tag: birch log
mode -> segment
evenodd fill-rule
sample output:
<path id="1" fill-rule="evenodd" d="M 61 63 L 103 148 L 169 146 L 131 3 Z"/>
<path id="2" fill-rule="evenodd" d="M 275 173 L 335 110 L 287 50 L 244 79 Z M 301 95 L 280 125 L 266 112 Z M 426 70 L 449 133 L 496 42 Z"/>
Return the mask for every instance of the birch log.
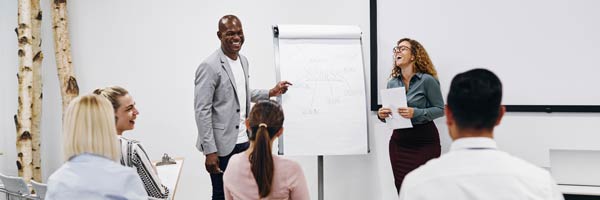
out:
<path id="1" fill-rule="evenodd" d="M 55 54 L 60 87 L 61 87 L 61 91 L 63 107 L 63 113 L 71 100 L 78 96 L 79 92 L 78 84 L 73 71 L 69 36 L 68 32 L 67 7 L 67 0 L 52 0 L 52 18 L 54 38 Z"/>
<path id="2" fill-rule="evenodd" d="M 32 33 L 31 2 L 30 0 L 18 0 L 18 25 L 17 29 L 18 45 L 19 68 L 17 76 L 18 80 L 18 108 L 17 115 L 15 115 L 15 120 L 17 132 L 17 160 L 16 162 L 19 176 L 23 177 L 27 181 L 31 180 L 33 172 L 32 153 L 32 138 L 31 134 L 32 122 L 32 97 L 33 73 L 32 68 L 33 62 Z"/>
<path id="3" fill-rule="evenodd" d="M 43 54 L 41 50 L 41 31 L 42 13 L 40 9 L 40 0 L 31 0 L 32 37 L 33 62 L 32 67 L 33 72 L 32 99 L 32 125 L 31 129 L 32 143 L 33 178 L 36 182 L 42 182 L 41 165 L 41 127 L 40 127 L 42 111 L 42 75 L 41 66 L 43 58 Z"/>

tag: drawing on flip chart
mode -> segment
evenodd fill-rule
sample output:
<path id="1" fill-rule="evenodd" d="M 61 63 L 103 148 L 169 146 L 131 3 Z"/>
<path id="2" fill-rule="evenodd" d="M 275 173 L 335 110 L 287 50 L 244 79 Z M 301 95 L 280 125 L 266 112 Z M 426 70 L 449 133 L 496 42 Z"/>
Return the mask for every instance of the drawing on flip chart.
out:
<path id="1" fill-rule="evenodd" d="M 364 154 L 368 152 L 367 104 L 366 99 L 364 65 L 360 29 L 352 26 L 314 26 L 291 25 L 278 27 L 279 38 L 275 38 L 275 51 L 278 80 L 287 80 L 294 84 L 281 98 L 282 105 L 285 115 L 285 121 L 286 133 L 283 140 L 278 143 L 279 152 L 288 155 L 345 155 Z"/>
<path id="2" fill-rule="evenodd" d="M 357 43 L 345 43 L 341 41 L 335 41 L 329 44 L 298 43 L 294 44 L 298 41 L 290 41 L 291 45 L 283 45 L 280 49 L 281 56 L 286 58 L 281 61 L 282 80 L 288 80 L 294 84 L 284 99 L 288 103 L 301 110 L 299 114 L 307 116 L 316 115 L 324 113 L 338 112 L 349 102 L 353 102 L 364 97 L 364 88 L 362 68 L 362 53 L 359 48 L 353 48 Z"/>

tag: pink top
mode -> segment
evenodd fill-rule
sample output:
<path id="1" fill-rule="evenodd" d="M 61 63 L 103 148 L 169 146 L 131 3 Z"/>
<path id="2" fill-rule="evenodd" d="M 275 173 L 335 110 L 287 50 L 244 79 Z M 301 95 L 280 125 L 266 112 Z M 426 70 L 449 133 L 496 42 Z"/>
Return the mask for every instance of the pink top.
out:
<path id="1" fill-rule="evenodd" d="M 306 181 L 300 165 L 296 162 L 273 154 L 274 168 L 274 174 L 271 194 L 262 200 L 306 200 L 310 199 Z M 223 177 L 225 195 L 227 200 L 240 200 L 259 199 L 258 188 L 257 184 L 251 171 L 251 166 L 249 161 L 247 152 L 243 152 L 232 156 L 228 164 L 228 166 Z"/>

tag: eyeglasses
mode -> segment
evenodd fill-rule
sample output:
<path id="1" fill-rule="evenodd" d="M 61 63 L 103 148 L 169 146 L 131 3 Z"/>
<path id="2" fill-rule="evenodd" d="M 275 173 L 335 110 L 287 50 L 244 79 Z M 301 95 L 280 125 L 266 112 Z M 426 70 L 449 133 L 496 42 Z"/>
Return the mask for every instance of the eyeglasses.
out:
<path id="1" fill-rule="evenodd" d="M 393 48 L 393 52 L 396 53 L 403 52 L 411 49 L 410 47 L 404 46 L 397 46 Z"/>

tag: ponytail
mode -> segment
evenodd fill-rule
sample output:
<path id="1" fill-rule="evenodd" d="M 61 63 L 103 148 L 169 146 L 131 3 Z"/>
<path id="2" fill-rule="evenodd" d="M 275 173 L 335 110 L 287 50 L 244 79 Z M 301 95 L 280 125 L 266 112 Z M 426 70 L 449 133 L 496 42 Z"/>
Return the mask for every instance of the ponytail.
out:
<path id="1" fill-rule="evenodd" d="M 260 199 L 266 197 L 270 194 L 274 173 L 274 166 L 273 159 L 270 142 L 271 138 L 271 135 L 276 133 L 271 134 L 266 124 L 262 123 L 257 127 L 253 127 L 255 133 L 254 138 L 254 148 L 249 157 L 251 165 L 251 169 L 258 186 Z"/>
<path id="2" fill-rule="evenodd" d="M 259 100 L 252 108 L 247 121 L 250 132 L 249 139 L 251 142 L 253 147 L 250 153 L 249 158 L 251 169 L 258 187 L 258 194 L 260 199 L 267 197 L 271 193 L 273 184 L 274 172 L 274 163 L 272 151 L 272 142 L 282 130 L 284 119 L 283 111 L 280 105 L 276 102 L 272 100 Z"/>
<path id="3" fill-rule="evenodd" d="M 118 99 L 119 98 L 128 94 L 129 94 L 127 90 L 121 87 L 117 86 L 109 86 L 111 87 L 101 88 L 95 89 L 93 92 L 94 94 L 103 96 L 107 98 L 111 103 L 115 112 L 117 111 L 117 110 L 120 106 Z"/>

